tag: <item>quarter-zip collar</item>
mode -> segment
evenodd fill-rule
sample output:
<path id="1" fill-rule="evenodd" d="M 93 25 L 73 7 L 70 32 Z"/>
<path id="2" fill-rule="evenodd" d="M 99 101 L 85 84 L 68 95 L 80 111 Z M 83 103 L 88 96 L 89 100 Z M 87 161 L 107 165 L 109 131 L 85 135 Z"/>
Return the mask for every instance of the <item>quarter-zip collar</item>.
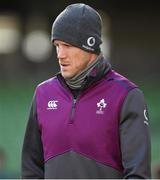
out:
<path id="1" fill-rule="evenodd" d="M 99 63 L 97 63 L 95 67 L 89 72 L 91 73 L 88 73 L 83 82 L 81 85 L 81 87 L 76 89 L 71 89 L 67 84 L 65 80 L 61 74 L 60 72 L 59 74 L 58 72 L 57 77 L 60 82 L 62 86 L 70 90 L 74 96 L 75 97 L 77 97 L 79 94 L 81 92 L 88 88 L 95 83 L 102 79 L 111 69 L 111 64 L 107 61 L 109 60 L 105 59 L 103 55 L 101 53 L 99 56 Z"/>
<path id="2" fill-rule="evenodd" d="M 93 69 L 100 63 L 100 60 L 102 55 L 100 54 L 92 63 L 80 72 L 80 73 L 69 79 L 67 79 L 65 80 L 68 85 L 71 89 L 77 89 L 81 88 L 82 85 L 86 78 L 90 73 L 92 70 Z"/>

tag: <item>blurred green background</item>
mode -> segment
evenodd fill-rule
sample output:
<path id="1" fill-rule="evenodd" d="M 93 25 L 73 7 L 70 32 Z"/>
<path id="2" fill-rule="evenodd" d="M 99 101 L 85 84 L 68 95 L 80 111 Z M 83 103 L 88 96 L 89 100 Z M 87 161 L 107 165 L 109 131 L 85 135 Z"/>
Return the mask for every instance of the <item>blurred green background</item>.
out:
<path id="1" fill-rule="evenodd" d="M 158 3 L 151 1 L 144 2 L 138 1 L 131 1 L 127 3 L 122 1 L 115 1 L 111 0 L 105 1 L 54 1 L 48 0 L 40 2 L 36 0 L 24 2 L 16 0 L 12 2 L 6 0 L 2 0 L 0 8 L 0 147 L 5 151 L 6 157 L 6 171 L 10 174 L 10 178 L 18 178 L 20 174 L 21 152 L 24 135 L 31 102 L 35 87 L 41 82 L 53 76 L 59 70 L 56 58 L 55 49 L 51 47 L 50 38 L 50 34 L 52 23 L 57 15 L 63 10 L 65 6 L 72 3 L 81 2 L 87 3 L 99 11 L 102 16 L 104 25 L 103 28 L 103 42 L 102 50 L 111 63 L 113 68 L 139 85 L 144 93 L 148 107 L 150 119 L 151 138 L 152 146 L 152 172 L 155 177 L 155 167 L 160 166 L 160 143 L 159 139 L 160 135 L 160 117 L 159 113 L 160 107 L 160 85 L 159 81 L 160 73 L 159 69 L 160 65 L 160 22 L 159 24 L 160 15 Z"/>

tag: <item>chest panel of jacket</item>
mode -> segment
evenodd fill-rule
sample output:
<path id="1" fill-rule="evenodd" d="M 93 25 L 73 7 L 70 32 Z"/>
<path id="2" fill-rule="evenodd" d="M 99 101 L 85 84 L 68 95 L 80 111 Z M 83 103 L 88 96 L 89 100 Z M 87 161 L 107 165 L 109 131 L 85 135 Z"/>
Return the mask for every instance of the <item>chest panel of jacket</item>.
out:
<path id="1" fill-rule="evenodd" d="M 57 79 L 52 79 L 45 84 L 40 85 L 37 89 L 36 97 L 37 105 L 37 111 L 43 145 L 44 153 L 45 161 L 53 157 L 64 153 L 69 151 L 73 151 L 104 164 L 115 168 L 122 171 L 121 158 L 120 146 L 119 137 L 119 119 L 121 107 L 124 100 L 127 94 L 129 89 L 135 87 L 132 85 L 124 78 L 117 74 L 112 71 L 106 79 L 102 80 L 96 85 L 88 89 L 79 96 L 74 106 L 72 95 L 66 90 L 60 84 Z"/>

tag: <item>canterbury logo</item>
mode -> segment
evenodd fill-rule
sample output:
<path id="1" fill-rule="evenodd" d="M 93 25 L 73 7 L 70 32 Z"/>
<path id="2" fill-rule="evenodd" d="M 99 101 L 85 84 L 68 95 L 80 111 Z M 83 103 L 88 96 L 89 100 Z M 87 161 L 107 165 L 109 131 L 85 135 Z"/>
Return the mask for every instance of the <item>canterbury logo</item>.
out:
<path id="1" fill-rule="evenodd" d="M 57 103 L 59 102 L 57 100 L 53 100 L 48 102 L 48 106 L 47 109 L 57 109 L 58 107 Z"/>

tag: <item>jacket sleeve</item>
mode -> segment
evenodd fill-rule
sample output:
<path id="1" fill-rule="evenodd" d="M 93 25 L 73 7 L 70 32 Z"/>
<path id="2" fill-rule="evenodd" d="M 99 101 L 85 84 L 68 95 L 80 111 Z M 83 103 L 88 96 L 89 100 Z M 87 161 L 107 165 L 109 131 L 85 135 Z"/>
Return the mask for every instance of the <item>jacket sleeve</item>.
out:
<path id="1" fill-rule="evenodd" d="M 44 167 L 43 150 L 40 131 L 38 125 L 37 117 L 36 106 L 35 95 L 34 95 L 32 104 L 31 108 L 28 122 L 25 134 L 22 151 L 22 158 L 21 177 L 25 179 L 32 179 L 34 178 L 39 179 L 43 179 L 44 177 Z"/>
<path id="2" fill-rule="evenodd" d="M 150 142 L 149 125 L 147 108 L 145 102 L 143 93 L 137 88 L 135 88 L 129 92 L 123 104 L 120 119 L 120 138 L 121 148 L 122 158 L 122 162 L 124 169 L 124 179 L 141 178 L 150 179 L 151 177 L 151 147 Z"/>

